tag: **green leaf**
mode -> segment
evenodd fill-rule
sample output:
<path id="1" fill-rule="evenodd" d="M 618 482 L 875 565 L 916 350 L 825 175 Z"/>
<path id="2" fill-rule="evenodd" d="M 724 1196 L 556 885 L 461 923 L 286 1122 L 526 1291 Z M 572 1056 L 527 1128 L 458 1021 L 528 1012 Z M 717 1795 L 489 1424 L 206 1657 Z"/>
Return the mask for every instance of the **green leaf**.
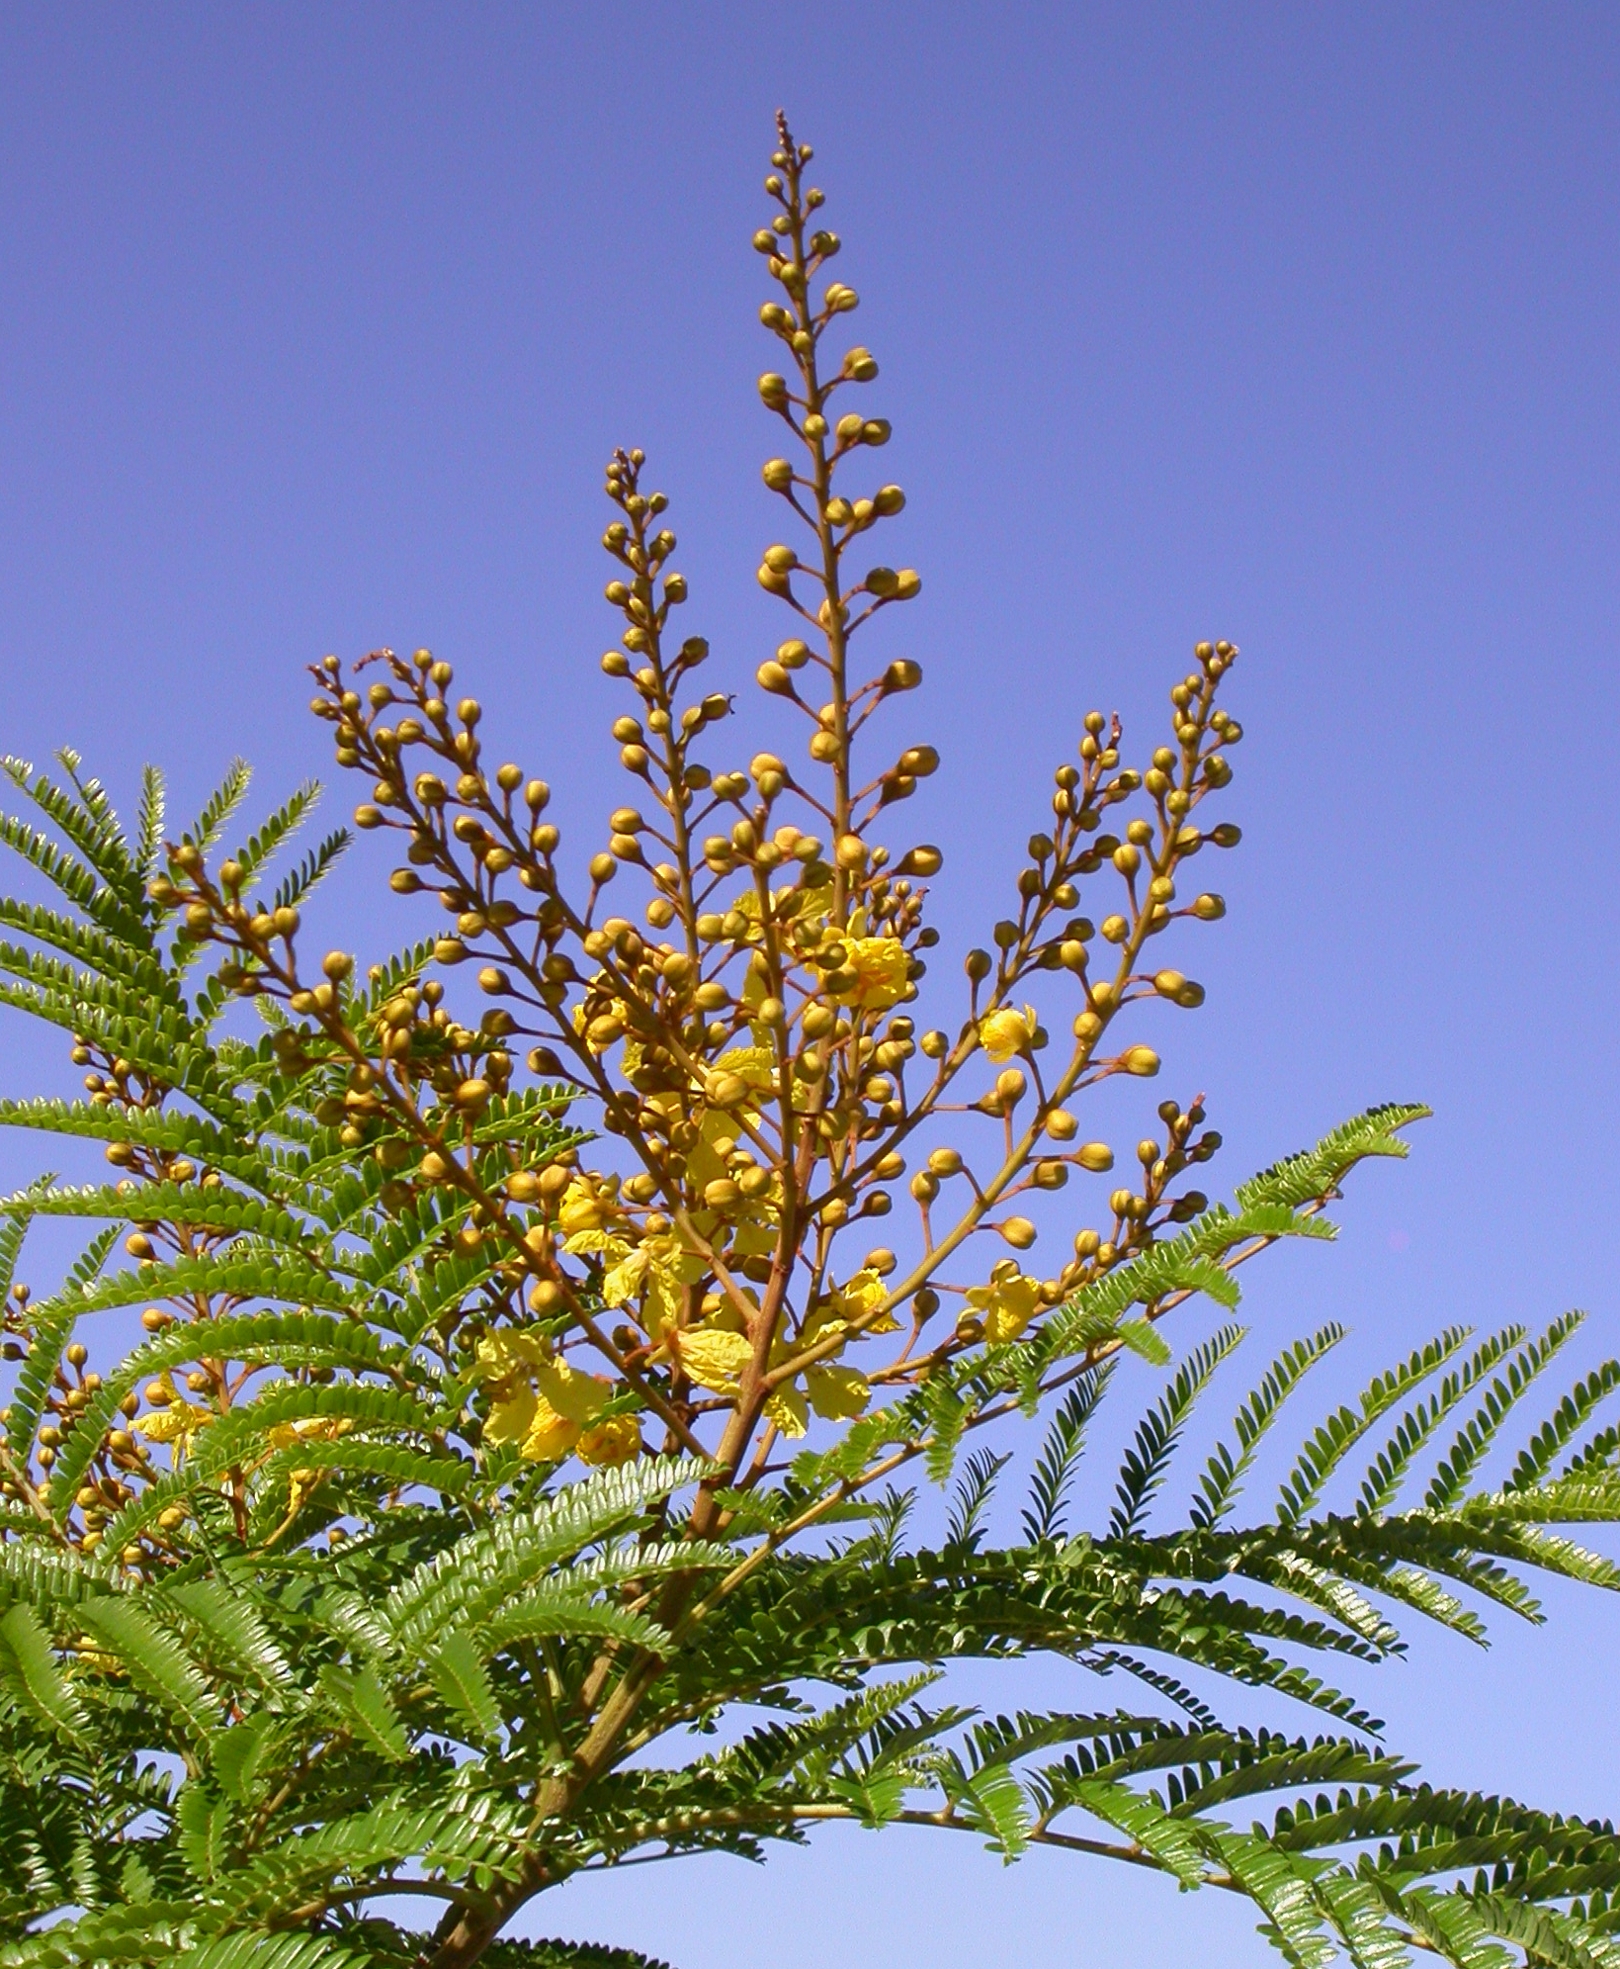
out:
<path id="1" fill-rule="evenodd" d="M 1440 1510 L 1454 1503 L 1463 1494 L 1469 1480 L 1518 1402 L 1584 1322 L 1584 1314 L 1570 1311 L 1553 1322 L 1539 1340 L 1526 1345 L 1486 1392 L 1481 1404 L 1450 1446 L 1424 1497 L 1426 1507 Z"/>
<path id="2" fill-rule="evenodd" d="M 328 1705 L 346 1728 L 360 1741 L 387 1759 L 398 1761 L 411 1756 L 411 1745 L 395 1708 L 374 1667 L 368 1664 L 355 1671 L 329 1662 L 318 1671 L 318 1685 Z"/>
<path id="3" fill-rule="evenodd" d="M 214 1725 L 208 1713 L 210 1694 L 208 1681 L 175 1639 L 158 1627 L 128 1595 L 114 1595 L 87 1601 L 78 1608 L 77 1617 L 97 1645 L 116 1659 L 133 1683 L 164 1706 L 188 1734 L 206 1738 Z"/>
<path id="4" fill-rule="evenodd" d="M 271 1718 L 263 1714 L 249 1717 L 216 1734 L 210 1746 L 212 1767 L 216 1779 L 225 1795 L 241 1803 L 249 1802 L 254 1793 L 256 1777 L 267 1761 L 273 1745 L 273 1726 Z"/>
<path id="5" fill-rule="evenodd" d="M 1326 1419 L 1303 1448 L 1294 1469 L 1279 1493 L 1276 1512 L 1285 1523 L 1303 1518 L 1318 1499 L 1330 1477 L 1358 1441 L 1393 1406 L 1434 1373 L 1468 1340 L 1468 1329 L 1453 1326 L 1412 1354 L 1405 1363 L 1375 1377 L 1362 1393 L 1356 1406 L 1343 1405 Z"/>
<path id="6" fill-rule="evenodd" d="M 1109 1520 L 1109 1536 L 1120 1540 L 1134 1536 L 1145 1520 L 1150 1502 L 1162 1485 L 1185 1423 L 1216 1368 L 1243 1341 L 1245 1329 L 1228 1325 L 1188 1356 L 1160 1402 L 1144 1418 L 1122 1463 L 1116 1493 L 1118 1500 Z"/>
<path id="7" fill-rule="evenodd" d="M 90 1728 L 85 1708 L 58 1665 L 50 1637 L 33 1606 L 18 1601 L 0 1619 L 0 1677 L 9 1691 L 48 1729 L 74 1741 L 84 1741 Z"/>
<path id="8" fill-rule="evenodd" d="M 207 1884 L 215 1880 L 227 1864 L 231 1842 L 231 1812 L 229 1800 L 210 1791 L 198 1781 L 194 1780 L 182 1786 L 176 1805 L 175 1820 L 181 1852 L 197 1881 Z"/>
<path id="9" fill-rule="evenodd" d="M 1295 1342 L 1277 1357 L 1260 1383 L 1237 1412 L 1232 1425 L 1239 1446 L 1236 1458 L 1223 1442 L 1216 1447 L 1200 1480 L 1200 1493 L 1189 1510 L 1194 1525 L 1217 1526 L 1231 1508 L 1263 1439 L 1280 1415 L 1284 1403 L 1306 1375 L 1344 1336 L 1344 1328 L 1329 1322 L 1310 1339 Z"/>
<path id="10" fill-rule="evenodd" d="M 463 1630 L 454 1630 L 425 1658 L 428 1674 L 437 1692 L 456 1716 L 470 1731 L 473 1742 L 492 1743 L 499 1737 L 503 1720 L 490 1677 L 477 1647 Z"/>

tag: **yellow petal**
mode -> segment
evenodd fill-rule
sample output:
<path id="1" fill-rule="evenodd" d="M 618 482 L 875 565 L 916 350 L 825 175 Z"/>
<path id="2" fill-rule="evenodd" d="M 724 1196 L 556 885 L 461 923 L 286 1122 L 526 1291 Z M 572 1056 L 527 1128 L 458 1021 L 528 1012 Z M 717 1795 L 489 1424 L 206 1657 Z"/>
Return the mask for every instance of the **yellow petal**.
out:
<path id="1" fill-rule="evenodd" d="M 208 1409 L 177 1400 L 166 1408 L 148 1415 L 136 1423 L 135 1427 L 150 1440 L 162 1443 L 173 1442 L 183 1444 L 210 1420 L 211 1413 Z"/>
<path id="2" fill-rule="evenodd" d="M 677 1342 L 680 1362 L 689 1379 L 712 1392 L 731 1395 L 739 1392 L 739 1377 L 753 1355 L 752 1345 L 744 1334 L 707 1328 L 681 1333 Z"/>
<path id="3" fill-rule="evenodd" d="M 805 1397 L 795 1386 L 782 1385 L 765 1402 L 764 1413 L 784 1437 L 797 1439 L 807 1433 L 808 1419 Z"/>
<path id="4" fill-rule="evenodd" d="M 601 1411 L 613 1392 L 606 1381 L 573 1368 L 561 1360 L 544 1364 L 535 1371 L 541 1397 L 552 1410 L 577 1425 L 588 1423 Z"/>
<path id="5" fill-rule="evenodd" d="M 854 936 L 845 939 L 846 959 L 845 969 L 855 974 L 854 982 L 835 996 L 837 1002 L 870 1011 L 886 1010 L 900 1001 L 906 989 L 908 965 L 904 946 L 895 938 Z"/>
<path id="6" fill-rule="evenodd" d="M 991 1061 L 998 1064 L 1004 1063 L 1027 1046 L 1033 1038 L 1037 1023 L 1034 1008 L 1026 1005 L 1022 1013 L 1012 1008 L 1002 1008 L 987 1015 L 981 1022 L 979 1028 L 980 1042 Z"/>
<path id="7" fill-rule="evenodd" d="M 1037 1281 L 1027 1276 L 1018 1276 L 991 1287 L 974 1289 L 967 1294 L 969 1303 L 983 1311 L 985 1319 L 985 1338 L 992 1344 L 1006 1344 L 1019 1337 L 1039 1309 L 1039 1287 Z"/>
<path id="8" fill-rule="evenodd" d="M 594 1188 L 576 1176 L 570 1183 L 562 1198 L 558 1215 L 559 1226 L 566 1235 L 581 1231 L 601 1230 L 607 1220 L 603 1206 Z"/>
<path id="9" fill-rule="evenodd" d="M 521 1453 L 524 1459 L 536 1461 L 557 1461 L 567 1454 L 579 1437 L 579 1426 L 556 1412 L 543 1398 L 537 1402 L 533 1420 L 523 1444 Z"/>
<path id="10" fill-rule="evenodd" d="M 602 1285 L 603 1299 L 608 1306 L 617 1307 L 625 1306 L 639 1293 L 648 1275 L 650 1260 L 644 1247 L 631 1251 L 605 1272 Z"/>
<path id="11" fill-rule="evenodd" d="M 828 1420 L 853 1418 L 863 1413 L 871 1398 L 871 1386 L 857 1369 L 841 1366 L 812 1366 L 805 1371 L 806 1390 L 810 1405 L 818 1416 Z"/>
<path id="12" fill-rule="evenodd" d="M 485 1443 L 496 1444 L 524 1441 L 534 1421 L 537 1408 L 537 1398 L 532 1390 L 527 1387 L 492 1404 L 483 1432 Z"/>
<path id="13" fill-rule="evenodd" d="M 527 1376 L 530 1370 L 546 1358 L 545 1342 L 537 1329 L 500 1327 L 480 1341 L 477 1350 L 477 1371 L 479 1379 L 488 1385 Z"/>

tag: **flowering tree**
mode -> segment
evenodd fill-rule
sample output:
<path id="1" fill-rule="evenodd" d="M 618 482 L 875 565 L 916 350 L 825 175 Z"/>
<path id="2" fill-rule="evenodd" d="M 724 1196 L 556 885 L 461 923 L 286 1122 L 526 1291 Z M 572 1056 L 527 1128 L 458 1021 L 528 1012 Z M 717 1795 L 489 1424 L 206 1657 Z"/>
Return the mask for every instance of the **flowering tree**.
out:
<path id="1" fill-rule="evenodd" d="M 1593 1420 L 1620 1367 L 1588 1375 L 1489 1486 L 1480 1469 L 1519 1398 L 1576 1327 L 1436 1336 L 1306 1437 L 1269 1513 L 1238 1523 L 1241 1492 L 1288 1396 L 1341 1335 L 1330 1325 L 1277 1356 L 1199 1476 L 1184 1523 L 1153 1520 L 1187 1414 L 1243 1332 L 1224 1324 L 1174 1362 L 1165 1324 L 1195 1296 L 1233 1307 L 1238 1267 L 1282 1238 L 1332 1236 L 1323 1210 L 1363 1156 L 1397 1154 L 1416 1107 L 1376 1109 L 1212 1204 L 1190 1179 L 1220 1146 L 1200 1100 L 1163 1099 L 1124 1172 L 1080 1117 L 1100 1081 L 1158 1075 L 1154 1019 L 1204 998 L 1180 964 L 1225 906 L 1187 867 L 1240 838 L 1211 814 L 1242 730 L 1221 703 L 1238 651 L 1206 641 L 1171 688 L 1164 740 L 1127 766 L 1119 719 L 1088 711 L 994 929 L 926 1023 L 927 897 L 942 855 L 902 836 L 906 799 L 940 764 L 931 746 L 879 738 L 922 674 L 909 659 L 857 659 L 921 580 L 876 561 L 868 536 L 906 503 L 873 469 L 890 427 L 864 406 L 877 361 L 837 337 L 858 296 L 827 271 L 841 249 L 783 123 L 756 242 L 775 288 L 760 317 L 781 353 L 758 387 L 783 447 L 763 468 L 786 533 L 758 569 L 790 632 L 756 674 L 801 740 L 737 766 L 715 762 L 731 697 L 699 684 L 709 645 L 671 626 L 688 593 L 639 450 L 607 466 L 619 763 L 633 787 L 583 866 L 565 854 L 544 781 L 490 757 L 483 708 L 428 651 L 317 665 L 314 710 L 371 789 L 354 822 L 399 841 L 398 895 L 438 891 L 442 932 L 362 971 L 343 949 L 309 960 L 300 911 L 347 841 L 332 834 L 270 889 L 268 869 L 314 801 L 305 787 L 230 855 L 217 850 L 248 781 L 237 767 L 194 826 L 169 839 L 154 772 L 131 836 L 68 753 L 63 784 L 9 762 L 39 818 L 0 831 L 66 903 L 4 902 L 3 998 L 69 1032 L 87 1098 L 8 1102 L 0 1120 L 101 1143 L 118 1179 L 84 1189 L 43 1181 L 5 1202 L 6 1357 L 17 1363 L 0 1455 L 3 1964 L 627 1964 L 611 1951 L 497 1939 L 525 1905 L 581 1870 L 717 1848 L 751 1855 L 829 1819 L 969 1831 L 1010 1857 L 1045 1843 L 1248 1895 L 1291 1962 L 1390 1969 L 1419 1946 L 1461 1965 L 1611 1963 L 1612 1828 L 1416 1784 L 1363 1710 L 1310 1665 L 1372 1663 L 1398 1649 L 1396 1608 L 1480 1636 L 1479 1601 L 1531 1613 L 1526 1567 L 1614 1586 L 1615 1569 L 1548 1527 L 1617 1516 L 1616 1429 Z M 985 1720 L 924 1695 L 950 1660 L 1037 1654 L 1132 1683 L 1132 1703 Z M 1106 1526 L 1069 1528 L 1071 1476 L 1122 1352 L 1172 1370 L 1135 1431 Z M 11 1280 L 29 1224 L 44 1214 L 102 1220 L 81 1261 L 44 1301 Z M 1041 1430 L 1015 1541 L 988 1542 L 998 1431 Z M 1295 1698 L 1313 1734 L 1243 1729 L 1181 1678 Z M 956 1486 L 938 1548 L 908 1541 L 906 1473 Z M 1085 1199 L 1071 1247 L 1037 1263 L 1036 1196 L 1074 1186 Z M 144 1340 L 119 1362 L 77 1336 L 99 1310 L 141 1305 Z M 682 1750 L 677 1733 L 754 1712 L 722 1749 Z M 1354 1451 L 1377 1430 L 1357 1499 L 1330 1501 Z M 381 1918 L 382 1895 L 421 1899 L 422 1929 Z"/>

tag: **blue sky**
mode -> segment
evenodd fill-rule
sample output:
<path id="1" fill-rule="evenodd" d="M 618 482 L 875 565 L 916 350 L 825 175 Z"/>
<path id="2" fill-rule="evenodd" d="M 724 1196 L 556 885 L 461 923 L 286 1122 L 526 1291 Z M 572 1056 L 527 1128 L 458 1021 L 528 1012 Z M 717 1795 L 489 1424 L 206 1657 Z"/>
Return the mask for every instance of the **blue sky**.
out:
<path id="1" fill-rule="evenodd" d="M 1257 1353 L 1332 1316 L 1356 1329 L 1336 1389 L 1443 1325 L 1591 1310 L 1581 1365 L 1616 1350 L 1616 883 L 1612 810 L 1619 398 L 1620 15 L 1605 6 L 826 6 L 805 15 L 739 6 L 10 8 L 0 26 L 0 637 L 6 750 L 38 758 L 71 741 L 126 799 L 142 759 L 166 762 L 186 804 L 241 750 L 268 794 L 328 763 L 299 667 L 326 652 L 431 644 L 581 820 L 623 797 L 607 739 L 600 466 L 615 442 L 644 444 L 672 501 L 698 628 L 738 686 L 782 633 L 751 572 L 777 524 L 757 472 L 775 439 L 757 404 L 760 180 L 778 102 L 813 143 L 896 437 L 884 461 L 911 499 L 894 550 L 926 577 L 895 646 L 929 672 L 907 715 L 946 759 L 916 818 L 947 851 L 946 933 L 978 934 L 1093 701 L 1146 737 L 1198 636 L 1242 645 L 1230 703 L 1247 727 L 1229 807 L 1247 838 L 1220 871 L 1232 914 L 1197 947 L 1208 1007 L 1159 1034 L 1173 1091 L 1208 1088 L 1223 1187 L 1373 1100 L 1432 1102 L 1409 1163 L 1356 1178 L 1338 1244 L 1256 1267 L 1245 1305 Z M 1046 1855 L 1007 1872 L 971 1844 L 846 1835 L 755 1870 L 708 1862 L 571 1888 L 542 1925 L 655 1948 L 685 1969 L 777 1962 L 1084 1965 L 1195 1942 L 1223 1965 L 1265 1959 L 1245 1910 Z M 1430 1639 L 1364 1689 L 1433 1776 L 1611 1814 L 1620 1735 L 1609 1689 L 1620 1611 L 1560 1592 L 1551 1631 L 1504 1633 L 1490 1656 Z M 363 850 L 325 907 L 354 941 L 403 938 Z M 23 1035 L 8 1032 L 8 1093 L 56 1074 Z M 33 1172 L 35 1144 L 3 1147 L 9 1177 Z M 1046 1699 L 1094 1695 L 1047 1678 Z"/>

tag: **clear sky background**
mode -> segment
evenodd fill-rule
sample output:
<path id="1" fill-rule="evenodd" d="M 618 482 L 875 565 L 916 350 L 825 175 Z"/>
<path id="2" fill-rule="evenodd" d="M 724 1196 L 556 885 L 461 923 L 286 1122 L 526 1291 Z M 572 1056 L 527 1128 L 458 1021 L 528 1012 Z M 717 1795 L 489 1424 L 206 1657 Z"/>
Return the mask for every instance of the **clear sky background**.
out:
<path id="1" fill-rule="evenodd" d="M 946 929 L 981 935 L 1088 705 L 1118 706 L 1143 741 L 1200 635 L 1242 645 L 1230 702 L 1248 729 L 1228 810 L 1247 838 L 1218 871 L 1232 914 L 1190 957 L 1210 1002 L 1156 1030 L 1172 1092 L 1205 1088 L 1227 1143 L 1219 1189 L 1377 1099 L 1431 1101 L 1409 1164 L 1366 1170 L 1341 1208 L 1342 1242 L 1256 1267 L 1244 1308 L 1257 1334 L 1211 1410 L 1220 1420 L 1282 1339 L 1339 1316 L 1356 1336 L 1308 1400 L 1318 1405 L 1442 1325 L 1592 1310 L 1579 1364 L 1616 1350 L 1615 678 L 1620 16 L 1612 6 L 590 6 L 10 7 L 0 28 L 0 744 L 36 759 L 71 741 L 127 802 L 140 761 L 160 758 L 191 805 L 236 750 L 257 762 L 265 796 L 329 762 L 299 667 L 327 652 L 429 643 L 487 703 L 511 753 L 555 782 L 565 822 L 623 798 L 608 738 L 600 467 L 614 443 L 644 444 L 671 496 L 698 629 L 738 686 L 783 631 L 752 570 L 778 525 L 757 468 L 777 443 L 752 387 L 771 350 L 754 317 L 767 285 L 749 246 L 778 102 L 811 141 L 883 378 L 867 400 L 897 428 L 884 464 L 911 496 L 893 551 L 926 579 L 893 644 L 929 671 L 900 740 L 937 743 L 946 762 L 915 815 L 947 851 Z M 1007 1871 L 969 1840 L 845 1833 L 755 1870 L 716 1860 L 575 1885 L 536 1913 L 539 1929 L 636 1944 L 700 1969 L 776 1963 L 1067 1969 L 1195 1947 L 1221 1966 L 1266 1960 L 1246 1908 L 1049 1854 Z M 1355 1683 L 1432 1776 L 1607 1816 L 1618 1807 L 1620 1603 L 1553 1592 L 1551 1629 L 1506 1631 L 1488 1656 L 1443 1637 Z M 420 930 L 384 909 L 369 843 L 329 894 L 325 920 L 364 948 Z M 1052 1673 L 988 1697 L 1085 1703 L 1115 1692 Z M 5 1091 L 44 1085 L 42 1055 L 8 1027 Z M 38 1144 L 4 1146 L 7 1181 L 33 1173 Z"/>

